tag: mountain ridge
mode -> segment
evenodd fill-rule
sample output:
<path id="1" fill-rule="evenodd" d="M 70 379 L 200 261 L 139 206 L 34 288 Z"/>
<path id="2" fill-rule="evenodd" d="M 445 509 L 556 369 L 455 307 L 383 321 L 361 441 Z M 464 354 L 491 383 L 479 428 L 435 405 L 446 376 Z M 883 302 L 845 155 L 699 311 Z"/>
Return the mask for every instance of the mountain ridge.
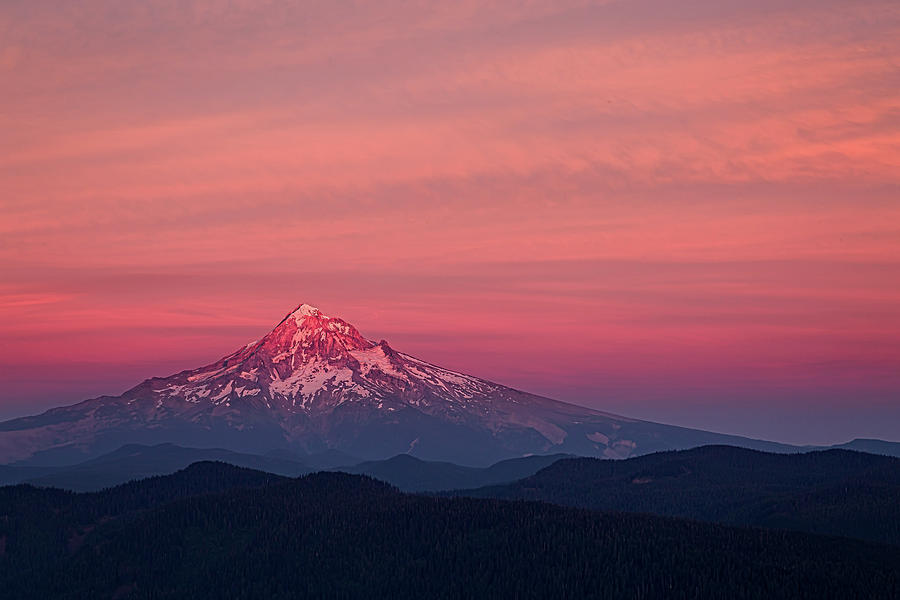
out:
<path id="1" fill-rule="evenodd" d="M 896 508 L 900 499 L 900 458 L 837 448 L 793 454 L 776 454 L 728 446 L 706 446 L 687 450 L 662 452 L 616 461 L 582 457 L 560 460 L 519 481 L 469 490 L 456 490 L 443 495 L 516 500 L 540 501 L 586 509 L 656 514 L 734 525 L 799 530 L 815 533 L 844 536 L 900 545 L 900 515 Z"/>
<path id="2" fill-rule="evenodd" d="M 79 492 L 95 491 L 132 481 L 155 476 L 168 475 L 195 463 L 213 461 L 287 477 L 294 477 L 312 472 L 331 471 L 365 475 L 387 482 L 406 492 L 434 491 L 476 487 L 513 481 L 530 475 L 557 460 L 571 455 L 539 455 L 505 460 L 484 468 L 460 466 L 452 463 L 423 461 L 404 453 L 381 461 L 354 461 L 348 456 L 348 462 L 338 465 L 332 464 L 341 457 L 316 455 L 302 456 L 292 453 L 271 453 L 264 455 L 242 454 L 219 448 L 189 448 L 164 443 L 153 446 L 128 444 L 112 452 L 72 466 L 35 468 L 19 467 L 0 467 L 0 486 L 26 484 L 41 487 L 52 487 Z"/>

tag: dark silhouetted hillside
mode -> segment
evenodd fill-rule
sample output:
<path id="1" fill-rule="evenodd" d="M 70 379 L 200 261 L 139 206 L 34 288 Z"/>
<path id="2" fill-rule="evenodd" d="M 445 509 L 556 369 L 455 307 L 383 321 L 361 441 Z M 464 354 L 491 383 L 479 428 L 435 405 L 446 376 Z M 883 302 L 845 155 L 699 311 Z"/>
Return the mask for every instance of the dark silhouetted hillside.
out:
<path id="1" fill-rule="evenodd" d="M 900 590 L 900 548 L 800 533 L 746 529 L 638 514 L 606 514 L 539 503 L 407 495 L 371 478 L 340 473 L 319 473 L 292 480 L 217 463 L 201 463 L 178 473 L 91 494 L 18 486 L 0 490 L 0 579 L 5 598 L 218 598 L 673 598 L 896 598 Z"/>
<path id="2" fill-rule="evenodd" d="M 618 461 L 583 458 L 561 460 L 529 477 L 514 483 L 454 493 L 467 496 L 542 501 L 576 507 L 669 515 L 727 524 L 785 528 L 900 544 L 900 459 L 844 450 L 832 450 L 799 454 L 773 454 L 725 446 L 707 446 L 685 451 L 665 452 Z"/>

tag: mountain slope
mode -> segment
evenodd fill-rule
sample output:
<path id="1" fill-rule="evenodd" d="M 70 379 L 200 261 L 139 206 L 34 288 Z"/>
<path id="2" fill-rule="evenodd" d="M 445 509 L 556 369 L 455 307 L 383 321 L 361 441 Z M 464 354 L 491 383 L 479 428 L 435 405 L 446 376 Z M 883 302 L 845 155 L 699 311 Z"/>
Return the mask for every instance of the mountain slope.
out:
<path id="1" fill-rule="evenodd" d="M 565 453 L 620 458 L 653 451 L 717 443 L 739 445 L 774 451 L 796 451 L 790 446 L 635 420 L 537 396 L 442 368 L 395 350 L 385 341 L 368 341 L 351 325 L 305 304 L 286 316 L 268 335 L 207 366 L 162 378 L 153 378 L 116 397 L 101 397 L 33 416 L 0 423 L 0 463 L 25 462 L 31 466 L 73 464 L 130 443 L 155 444 L 166 442 L 195 447 L 220 447 L 239 452 L 260 453 L 277 448 L 295 449 L 307 454 L 334 449 L 369 460 L 407 453 L 429 460 L 444 460 L 471 465 L 484 465 L 529 454 Z"/>
<path id="2" fill-rule="evenodd" d="M 201 463 L 171 476 L 154 478 L 94 494 L 76 494 L 20 486 L 0 489 L 0 539 L 4 539 L 0 584 L 7 599 L 46 598 L 447 598 L 488 597 L 545 598 L 816 598 L 895 598 L 900 590 L 900 548 L 797 533 L 741 529 L 646 515 L 605 514 L 538 503 L 412 496 L 365 477 L 325 472 L 289 480 L 215 463 Z"/>
<path id="3" fill-rule="evenodd" d="M 505 499 L 536 500 L 584 508 L 660 514 L 729 524 L 784 528 L 900 544 L 900 459 L 844 450 L 833 450 L 796 454 L 772 454 L 725 446 L 708 446 L 685 451 L 659 453 L 618 461 L 585 458 L 560 460 L 531 476 L 514 483 L 451 493 L 457 495 Z"/>

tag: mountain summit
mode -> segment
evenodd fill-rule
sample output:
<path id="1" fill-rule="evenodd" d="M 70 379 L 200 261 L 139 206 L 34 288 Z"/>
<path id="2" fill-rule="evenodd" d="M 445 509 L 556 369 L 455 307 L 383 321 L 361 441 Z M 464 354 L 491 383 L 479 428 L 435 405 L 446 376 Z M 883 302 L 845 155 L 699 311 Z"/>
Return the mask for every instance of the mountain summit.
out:
<path id="1" fill-rule="evenodd" d="M 303 303 L 266 335 L 209 365 L 163 378 L 149 379 L 116 398 L 106 396 L 0 424 L 0 463 L 65 464 L 113 450 L 126 443 L 176 443 L 192 446 L 216 446 L 238 451 L 260 452 L 283 448 L 310 453 L 333 449 L 371 460 L 406 452 L 423 458 L 481 465 L 516 456 L 539 453 L 567 453 L 619 458 L 641 453 L 713 443 L 727 443 L 770 450 L 787 449 L 776 444 L 634 420 L 514 390 L 486 380 L 445 369 L 391 348 L 386 341 L 367 340 L 353 325 Z"/>
<path id="2" fill-rule="evenodd" d="M 342 406 L 367 407 L 388 413 L 412 407 L 431 413 L 451 414 L 460 412 L 460 408 L 487 397 L 502 387 L 476 378 L 448 371 L 393 350 L 386 341 L 374 342 L 363 337 L 356 328 L 340 318 L 327 316 L 315 307 L 304 304 L 288 315 L 266 336 L 211 365 L 165 379 L 149 381 L 152 393 L 167 405 L 180 402 L 237 408 L 243 405 L 276 412 L 281 415 L 318 417 Z"/>

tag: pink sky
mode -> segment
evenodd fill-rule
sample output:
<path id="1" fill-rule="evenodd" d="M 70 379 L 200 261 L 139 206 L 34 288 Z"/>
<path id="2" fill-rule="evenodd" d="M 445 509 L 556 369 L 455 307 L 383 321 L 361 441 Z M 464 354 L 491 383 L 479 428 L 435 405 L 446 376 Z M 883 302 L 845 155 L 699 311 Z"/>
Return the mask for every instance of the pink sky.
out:
<path id="1" fill-rule="evenodd" d="M 302 301 L 356 324 L 363 334 L 440 364 L 535 392 L 631 416 L 791 442 L 818 443 L 868 436 L 900 440 L 900 5 L 894 0 L 755 2 L 728 0 L 477 3 L 5 1 L 0 15 L 0 418 L 28 414 L 101 394 L 117 394 L 141 380 L 204 364 L 263 334 Z"/>

